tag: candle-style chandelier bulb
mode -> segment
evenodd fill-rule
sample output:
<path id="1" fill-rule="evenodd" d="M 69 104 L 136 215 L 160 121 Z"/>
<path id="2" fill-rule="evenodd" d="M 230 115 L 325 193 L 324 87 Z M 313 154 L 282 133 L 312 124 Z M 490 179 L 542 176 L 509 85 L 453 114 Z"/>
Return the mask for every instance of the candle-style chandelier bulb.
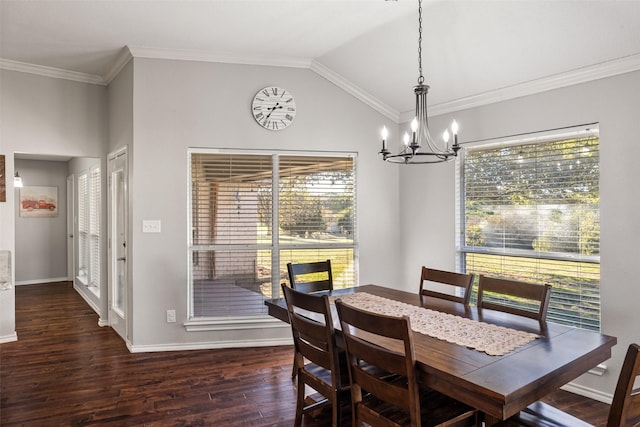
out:
<path id="1" fill-rule="evenodd" d="M 445 130 L 442 135 L 443 139 L 444 142 L 447 143 L 449 142 L 450 136 L 448 130 Z"/>

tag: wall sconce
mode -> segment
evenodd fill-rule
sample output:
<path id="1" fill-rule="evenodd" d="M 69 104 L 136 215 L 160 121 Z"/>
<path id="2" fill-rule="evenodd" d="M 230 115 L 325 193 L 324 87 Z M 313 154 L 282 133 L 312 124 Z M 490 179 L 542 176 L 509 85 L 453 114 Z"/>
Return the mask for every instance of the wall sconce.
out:
<path id="1" fill-rule="evenodd" d="M 14 181 L 14 187 L 18 188 L 23 187 L 23 183 L 22 179 L 19 175 L 18 171 L 15 172 Z"/>

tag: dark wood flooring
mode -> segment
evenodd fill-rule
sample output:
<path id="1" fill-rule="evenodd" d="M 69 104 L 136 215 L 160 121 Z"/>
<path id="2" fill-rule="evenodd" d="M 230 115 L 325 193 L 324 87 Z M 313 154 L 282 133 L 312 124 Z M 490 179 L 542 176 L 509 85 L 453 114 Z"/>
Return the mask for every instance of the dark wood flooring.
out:
<path id="1" fill-rule="evenodd" d="M 292 350 L 291 346 L 145 353 L 130 354 L 119 336 L 110 328 L 97 326 L 98 317 L 67 282 L 51 284 L 20 286 L 16 288 L 16 325 L 19 341 L 0 344 L 0 426 L 19 426 L 292 426 L 295 412 L 295 389 L 290 377 Z M 559 390 L 545 400 L 597 426 L 605 426 L 608 405 Z M 303 425 L 307 427 L 328 426 L 327 414 L 320 414 L 317 419 L 305 418 Z"/>

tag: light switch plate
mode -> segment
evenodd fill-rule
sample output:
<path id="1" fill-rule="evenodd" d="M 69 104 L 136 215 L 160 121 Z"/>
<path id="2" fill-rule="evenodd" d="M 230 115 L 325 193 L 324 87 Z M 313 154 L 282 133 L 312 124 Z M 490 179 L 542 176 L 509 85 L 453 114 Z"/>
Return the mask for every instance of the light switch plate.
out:
<path id="1" fill-rule="evenodd" d="M 159 220 L 143 220 L 142 225 L 142 232 L 145 233 L 160 233 L 161 231 L 161 221 Z"/>

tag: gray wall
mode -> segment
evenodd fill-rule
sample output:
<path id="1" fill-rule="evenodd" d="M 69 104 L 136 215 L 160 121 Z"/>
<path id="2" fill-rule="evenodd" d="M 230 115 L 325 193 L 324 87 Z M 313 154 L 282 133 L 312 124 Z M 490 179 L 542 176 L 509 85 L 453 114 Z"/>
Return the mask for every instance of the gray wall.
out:
<path id="1" fill-rule="evenodd" d="M 57 211 L 57 216 L 44 218 L 32 217 L 20 217 L 19 212 L 19 195 L 22 189 L 15 191 L 15 284 L 28 284 L 67 280 L 67 234 L 66 230 L 67 200 L 66 190 L 67 163 L 58 161 L 22 160 L 15 160 L 15 166 L 23 179 L 24 186 L 44 186 L 57 187 L 58 196 Z"/>
<path id="2" fill-rule="evenodd" d="M 243 345 L 290 336 L 287 329 L 227 331 L 186 332 L 182 324 L 186 320 L 187 294 L 187 147 L 289 150 L 320 150 L 358 152 L 357 198 L 358 208 L 360 283 L 375 283 L 388 286 L 398 286 L 400 279 L 398 272 L 400 246 L 398 217 L 399 213 L 398 168 L 378 160 L 379 140 L 378 132 L 382 125 L 398 127 L 381 115 L 311 71 L 302 69 L 143 59 L 134 61 L 133 142 L 128 158 L 131 172 L 130 195 L 132 213 L 130 259 L 133 311 L 133 345 L 138 349 L 185 344 L 204 345 L 208 343 L 233 342 Z M 296 97 L 297 115 L 291 127 L 279 132 L 265 130 L 256 124 L 250 111 L 251 99 L 258 90 L 268 85 L 278 85 L 290 91 Z M 141 224 L 144 219 L 162 220 L 162 234 L 141 233 Z M 166 309 L 176 309 L 178 322 L 170 325 L 166 321 Z"/>
<path id="3" fill-rule="evenodd" d="M 134 126 L 133 103 L 134 92 L 133 88 L 134 66 L 131 59 L 110 84 L 108 88 L 109 104 L 109 155 L 126 147 L 128 163 L 132 163 L 133 131 Z M 131 227 L 129 227 L 126 238 L 127 245 L 129 252 L 127 266 L 127 282 L 132 284 L 132 272 L 135 262 L 130 255 L 135 243 L 131 236 Z M 133 320 L 132 290 L 133 286 L 129 286 L 124 301 L 125 318 Z M 123 336 L 130 347 L 132 334 L 132 322 L 129 321 L 117 331 Z M 107 301 L 103 299 L 103 319 L 107 319 L 109 314 Z M 107 253 L 106 259 L 109 281 L 113 280 L 110 268 L 110 260 Z M 131 168 L 127 167 L 129 186 L 133 184 Z M 127 213 L 128 223 L 131 224 L 131 210 Z M 110 224 L 106 224 L 108 218 L 105 222 L 109 233 L 113 232 Z M 132 192 L 128 192 L 129 199 L 127 203 L 131 205 L 130 196 Z"/>
<path id="4" fill-rule="evenodd" d="M 586 374 L 576 382 L 576 387 L 584 387 L 583 391 L 597 398 L 599 393 L 612 394 L 626 348 L 630 342 L 640 342 L 640 314 L 637 295 L 640 284 L 637 273 L 638 243 L 640 236 L 640 222 L 638 218 L 640 203 L 635 186 L 640 180 L 640 168 L 635 164 L 640 154 L 640 145 L 637 141 L 640 132 L 640 72 L 634 72 L 459 112 L 454 115 L 461 126 L 461 141 L 484 139 L 595 122 L 600 123 L 601 263 L 601 304 L 603 333 L 618 337 L 612 360 L 606 362 L 609 368 L 603 377 Z M 404 282 L 411 286 L 417 281 L 420 265 L 427 264 L 443 268 L 455 268 L 455 169 L 453 163 L 429 167 L 401 169 L 402 202 L 401 207 L 403 257 L 404 263 L 399 270 L 406 272 Z M 434 129 L 444 128 L 451 121 L 453 114 L 434 118 L 431 122 Z M 411 222 L 416 212 L 420 213 L 418 221 Z"/>
<path id="5" fill-rule="evenodd" d="M 107 146 L 108 130 L 108 122 L 106 88 L 101 86 L 45 77 L 0 69 L 0 152 L 6 156 L 7 176 L 14 175 L 14 152 L 75 157 L 102 157 Z M 0 203 L 0 249 L 6 249 L 15 254 L 15 232 L 16 210 L 14 197 L 8 197 L 7 203 Z M 15 294 L 14 289 L 0 292 L 0 342 L 15 339 Z M 8 182 L 8 194 L 14 191 Z"/>
<path id="6" fill-rule="evenodd" d="M 105 158 L 105 153 L 129 144 L 130 161 L 132 262 L 131 283 L 134 312 L 132 342 L 139 349 L 188 345 L 205 347 L 227 340 L 253 340 L 264 336 L 255 333 L 187 332 L 180 324 L 185 321 L 187 298 L 186 217 L 187 147 L 291 149 L 350 151 L 358 153 L 358 207 L 360 282 L 413 290 L 417 286 L 420 265 L 427 264 L 443 268 L 454 268 L 454 164 L 401 168 L 383 163 L 378 158 L 380 126 L 398 129 L 394 124 L 309 70 L 137 59 L 128 65 L 108 90 L 111 103 L 107 109 L 107 88 L 2 70 L 0 151 L 7 156 L 7 175 L 12 176 L 14 151 Z M 620 339 L 605 377 L 585 375 L 576 383 L 590 393 L 611 394 L 626 344 L 640 340 L 635 325 L 640 324 L 635 295 L 638 284 L 634 268 L 640 224 L 635 221 L 640 205 L 633 188 L 640 172 L 634 163 L 639 156 L 640 73 L 636 72 L 455 113 L 461 125 L 461 141 L 471 140 L 599 121 L 601 142 L 602 281 L 603 331 Z M 264 131 L 254 123 L 249 110 L 252 95 L 266 85 L 280 85 L 295 93 L 299 111 L 295 123 L 283 132 Z M 15 250 L 16 207 L 12 197 L 0 206 L 0 249 Z M 0 341 L 15 334 L 13 291 L 0 292 Z M 141 234 L 142 219 L 161 219 L 162 234 Z M 449 115 L 431 118 L 433 129 L 444 129 L 453 117 Z M 164 312 L 171 307 L 177 309 L 178 323 L 166 324 Z M 122 129 L 121 133 L 109 138 L 109 125 L 114 133 Z"/>

